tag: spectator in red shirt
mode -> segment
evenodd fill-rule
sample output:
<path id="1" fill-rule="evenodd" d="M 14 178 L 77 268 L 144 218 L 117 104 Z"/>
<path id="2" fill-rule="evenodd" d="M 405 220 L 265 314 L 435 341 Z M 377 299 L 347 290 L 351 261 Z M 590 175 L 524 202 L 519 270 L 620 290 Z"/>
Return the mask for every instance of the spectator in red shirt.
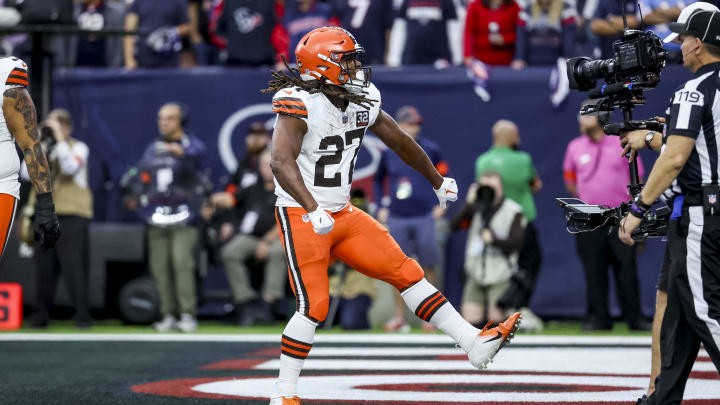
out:
<path id="1" fill-rule="evenodd" d="M 468 5 L 465 29 L 464 46 L 465 63 L 469 64 L 474 58 L 490 65 L 509 65 L 513 59 L 517 27 L 520 9 L 514 0 L 476 0 Z"/>

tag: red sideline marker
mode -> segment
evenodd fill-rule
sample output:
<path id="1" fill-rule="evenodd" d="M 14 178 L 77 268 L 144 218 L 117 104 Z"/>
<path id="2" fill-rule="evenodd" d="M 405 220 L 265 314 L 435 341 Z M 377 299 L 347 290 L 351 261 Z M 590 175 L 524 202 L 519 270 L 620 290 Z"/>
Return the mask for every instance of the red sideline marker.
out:
<path id="1" fill-rule="evenodd" d="M 0 283 L 0 330 L 15 330 L 20 328 L 22 321 L 22 287 L 16 283 Z"/>

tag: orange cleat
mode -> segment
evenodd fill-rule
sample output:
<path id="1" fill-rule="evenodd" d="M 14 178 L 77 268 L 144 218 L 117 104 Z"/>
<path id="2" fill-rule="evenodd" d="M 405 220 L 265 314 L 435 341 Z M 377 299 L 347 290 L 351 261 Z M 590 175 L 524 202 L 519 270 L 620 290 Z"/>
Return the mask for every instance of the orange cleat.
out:
<path id="1" fill-rule="evenodd" d="M 472 365 L 479 369 L 485 369 L 488 363 L 492 362 L 494 357 L 500 349 L 510 342 L 519 326 L 521 319 L 521 313 L 514 313 L 505 321 L 495 327 L 491 328 L 492 322 L 489 322 L 478 335 L 472 347 L 468 353 L 468 358 Z"/>

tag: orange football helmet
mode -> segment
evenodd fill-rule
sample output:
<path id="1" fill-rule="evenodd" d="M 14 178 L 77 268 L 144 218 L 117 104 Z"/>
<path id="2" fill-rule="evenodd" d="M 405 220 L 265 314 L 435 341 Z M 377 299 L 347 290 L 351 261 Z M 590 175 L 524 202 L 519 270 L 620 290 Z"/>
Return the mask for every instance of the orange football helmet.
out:
<path id="1" fill-rule="evenodd" d="M 364 88 L 369 86 L 371 74 L 371 68 L 363 65 L 364 48 L 359 45 L 351 33 L 339 27 L 323 27 L 312 30 L 299 41 L 295 51 L 296 61 L 303 80 L 320 80 L 326 83 L 341 86 L 352 92 L 357 92 Z"/>

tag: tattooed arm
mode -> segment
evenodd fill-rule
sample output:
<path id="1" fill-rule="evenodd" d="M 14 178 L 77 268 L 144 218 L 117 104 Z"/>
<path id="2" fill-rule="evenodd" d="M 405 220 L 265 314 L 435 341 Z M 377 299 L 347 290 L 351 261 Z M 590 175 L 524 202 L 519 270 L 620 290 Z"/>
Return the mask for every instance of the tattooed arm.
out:
<path id="1" fill-rule="evenodd" d="M 2 109 L 9 131 L 23 151 L 29 175 L 37 194 L 52 192 L 52 185 L 48 163 L 39 141 L 40 135 L 37 125 L 36 111 L 32 100 L 26 88 L 11 88 L 4 92 Z"/>

